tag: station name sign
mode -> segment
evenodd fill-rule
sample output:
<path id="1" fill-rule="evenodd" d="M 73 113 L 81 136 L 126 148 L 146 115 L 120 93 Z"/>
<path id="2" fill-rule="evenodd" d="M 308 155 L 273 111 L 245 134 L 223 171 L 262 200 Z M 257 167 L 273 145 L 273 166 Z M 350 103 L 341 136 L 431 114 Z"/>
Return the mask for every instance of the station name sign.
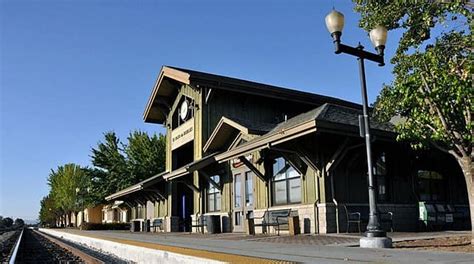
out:
<path id="1" fill-rule="evenodd" d="M 172 150 L 173 150 L 193 140 L 194 138 L 194 119 L 192 118 L 181 125 L 175 129 L 171 132 L 171 146 Z"/>

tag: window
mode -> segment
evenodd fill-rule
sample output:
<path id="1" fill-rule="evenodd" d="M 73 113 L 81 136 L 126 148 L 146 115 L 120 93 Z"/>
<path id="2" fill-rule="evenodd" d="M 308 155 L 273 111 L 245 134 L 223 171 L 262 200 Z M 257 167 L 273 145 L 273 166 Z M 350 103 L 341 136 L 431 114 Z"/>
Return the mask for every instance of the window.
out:
<path id="1" fill-rule="evenodd" d="M 423 201 L 445 201 L 447 197 L 446 196 L 446 186 L 445 181 L 443 175 L 440 174 L 434 171 L 429 171 L 419 170 L 417 174 L 418 178 L 418 185 L 420 200 Z"/>
<path id="2" fill-rule="evenodd" d="M 276 205 L 288 204 L 301 202 L 301 179 L 299 174 L 285 159 L 280 157 L 274 160 L 273 167 L 272 188 L 273 204 Z"/>
<path id="3" fill-rule="evenodd" d="M 234 207 L 239 208 L 241 207 L 242 196 L 241 183 L 242 185 L 241 178 L 241 174 L 235 174 L 234 177 Z"/>
<path id="4" fill-rule="evenodd" d="M 376 178 L 377 182 L 377 189 L 378 201 L 387 201 L 388 199 L 387 186 L 387 179 L 386 162 L 385 153 L 382 152 L 380 156 L 377 159 L 373 167 L 373 173 Z"/>
<path id="5" fill-rule="evenodd" d="M 222 210 L 221 209 L 221 194 L 219 190 L 215 186 L 210 183 L 209 182 L 207 197 L 208 197 L 207 202 L 208 212 L 213 212 Z M 218 186 L 220 183 L 220 177 L 219 175 L 215 175 L 210 177 Z"/>
<path id="6" fill-rule="evenodd" d="M 245 175 L 245 190 L 246 206 L 253 206 L 253 180 L 251 172 L 246 172 Z"/>

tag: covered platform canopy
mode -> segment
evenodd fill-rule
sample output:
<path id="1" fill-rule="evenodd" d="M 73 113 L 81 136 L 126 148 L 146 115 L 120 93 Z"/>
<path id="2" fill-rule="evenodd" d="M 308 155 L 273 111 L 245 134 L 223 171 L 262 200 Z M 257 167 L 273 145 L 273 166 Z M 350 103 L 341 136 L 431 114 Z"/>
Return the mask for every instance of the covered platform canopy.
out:
<path id="1" fill-rule="evenodd" d="M 154 201 L 158 201 L 166 199 L 163 191 L 157 188 L 156 184 L 163 180 L 164 175 L 168 174 L 168 172 L 163 172 L 142 181 L 136 184 L 119 191 L 106 197 L 105 198 L 108 202 L 120 200 L 126 203 L 141 204 L 145 204 L 147 200 Z"/>
<path id="2" fill-rule="evenodd" d="M 177 180 L 185 184 L 195 192 L 199 192 L 200 191 L 192 182 L 187 179 L 183 179 L 183 177 L 192 173 L 196 171 L 215 187 L 221 190 L 222 186 L 217 183 L 213 180 L 211 178 L 204 170 L 207 167 L 211 165 L 216 163 L 215 156 L 219 153 L 214 153 L 204 157 L 200 159 L 187 164 L 165 175 L 163 178 L 167 181 Z"/>
<path id="3" fill-rule="evenodd" d="M 195 171 L 200 170 L 216 162 L 215 157 L 218 153 L 213 153 L 215 154 L 208 155 L 200 159 L 187 164 L 178 169 L 175 170 L 165 175 L 164 176 L 163 178 L 168 181 L 173 180 L 178 178 L 189 174 Z"/>

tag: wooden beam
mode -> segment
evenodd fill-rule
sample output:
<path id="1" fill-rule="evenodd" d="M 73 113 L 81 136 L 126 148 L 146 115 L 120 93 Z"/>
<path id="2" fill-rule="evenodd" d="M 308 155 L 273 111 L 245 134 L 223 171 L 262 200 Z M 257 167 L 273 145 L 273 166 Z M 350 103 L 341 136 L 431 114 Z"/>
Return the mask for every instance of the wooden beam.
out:
<path id="1" fill-rule="evenodd" d="M 344 141 L 339 146 L 337 150 L 335 151 L 330 160 L 326 165 L 326 172 L 328 172 L 332 169 L 331 168 L 333 165 L 338 163 L 341 155 L 349 142 L 349 138 L 346 137 Z M 343 154 L 342 156 L 344 156 Z"/>
<path id="2" fill-rule="evenodd" d="M 171 113 L 171 105 L 166 101 L 162 98 L 158 97 L 159 98 L 155 98 L 155 100 L 156 104 L 161 105 L 167 108 L 168 112 L 168 113 L 166 113 L 167 115 L 170 111 Z"/>
<path id="3" fill-rule="evenodd" d="M 153 193 L 157 195 L 161 200 L 165 200 L 166 199 L 162 192 L 157 189 L 153 188 L 148 188 L 150 189 L 144 189 L 144 191 L 152 192 Z"/>
<path id="4" fill-rule="evenodd" d="M 126 201 L 123 202 L 130 208 L 133 208 L 135 206 L 129 203 L 131 202 Z"/>
<path id="5" fill-rule="evenodd" d="M 200 175 L 201 175 L 208 181 L 216 188 L 221 191 L 222 191 L 222 186 L 214 181 L 207 173 L 202 170 L 200 170 L 198 171 Z"/>
<path id="6" fill-rule="evenodd" d="M 285 159 L 300 175 L 304 177 L 305 176 L 305 172 L 303 172 L 303 166 L 297 166 L 299 165 L 295 163 L 287 153 L 281 152 L 281 154 Z"/>
<path id="7" fill-rule="evenodd" d="M 149 201 L 154 202 L 156 199 L 153 195 L 149 194 L 145 194 L 147 193 L 143 194 L 143 196 L 147 201 L 147 202 Z"/>
<path id="8" fill-rule="evenodd" d="M 266 182 L 266 177 L 250 162 L 243 156 L 240 156 L 239 159 L 242 163 L 244 163 L 247 167 L 248 168 L 258 177 L 264 182 Z"/>
<path id="9" fill-rule="evenodd" d="M 134 200 L 137 201 L 138 204 L 143 206 L 144 204 L 146 207 L 146 200 L 143 199 L 143 197 L 135 197 Z"/>
<path id="10" fill-rule="evenodd" d="M 186 181 L 177 181 L 182 183 L 184 184 L 193 191 L 199 193 L 200 191 L 200 189 L 193 184 Z"/>
<path id="11" fill-rule="evenodd" d="M 317 166 L 317 165 L 304 150 L 299 150 L 298 152 L 301 159 L 305 164 L 311 168 L 316 172 L 320 172 L 321 170 L 321 168 Z"/>

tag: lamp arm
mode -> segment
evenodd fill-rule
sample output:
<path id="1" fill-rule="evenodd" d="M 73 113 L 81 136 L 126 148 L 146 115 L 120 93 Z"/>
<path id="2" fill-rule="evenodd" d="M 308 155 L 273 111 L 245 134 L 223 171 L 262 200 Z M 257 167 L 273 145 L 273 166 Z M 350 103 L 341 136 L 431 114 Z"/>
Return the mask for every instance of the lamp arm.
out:
<path id="1" fill-rule="evenodd" d="M 379 63 L 379 66 L 384 66 L 385 64 L 383 55 L 380 55 L 373 53 L 365 51 L 362 46 L 359 46 L 355 48 L 335 41 L 335 53 L 337 54 L 344 53 L 348 54 L 364 59 Z"/>

